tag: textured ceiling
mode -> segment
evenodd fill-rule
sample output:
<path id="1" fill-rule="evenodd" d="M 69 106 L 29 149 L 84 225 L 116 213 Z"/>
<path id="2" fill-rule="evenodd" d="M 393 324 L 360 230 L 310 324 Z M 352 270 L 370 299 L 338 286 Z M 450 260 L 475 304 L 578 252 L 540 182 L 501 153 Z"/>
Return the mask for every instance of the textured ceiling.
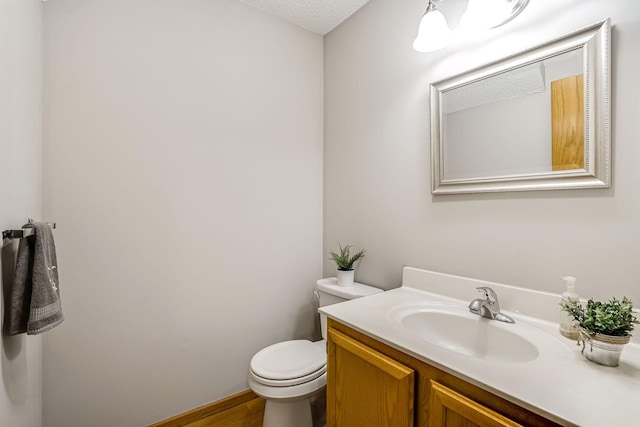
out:
<path id="1" fill-rule="evenodd" d="M 318 34 L 324 35 L 333 29 L 345 20 L 370 0 L 239 0 L 244 3 L 248 4 L 266 12 L 279 16 L 293 23 Z"/>
<path id="2" fill-rule="evenodd" d="M 475 82 L 471 85 L 466 85 L 449 91 L 444 99 L 442 108 L 444 113 L 451 113 L 487 104 L 509 100 L 544 92 L 545 88 L 544 67 L 543 63 L 535 63 L 531 65 L 522 67 Z"/>

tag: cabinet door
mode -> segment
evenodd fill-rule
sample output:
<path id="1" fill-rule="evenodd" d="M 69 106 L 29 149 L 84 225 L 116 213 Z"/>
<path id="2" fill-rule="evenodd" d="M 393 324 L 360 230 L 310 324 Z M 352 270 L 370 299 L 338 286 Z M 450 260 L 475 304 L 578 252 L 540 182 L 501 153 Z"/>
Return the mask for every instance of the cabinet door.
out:
<path id="1" fill-rule="evenodd" d="M 414 418 L 414 371 L 406 366 L 335 330 L 330 328 L 328 332 L 327 427 L 412 427 Z"/>
<path id="2" fill-rule="evenodd" d="M 431 379 L 430 396 L 430 418 L 429 427 L 435 427 L 515 427 L 521 425 L 486 407 L 432 380 Z"/>

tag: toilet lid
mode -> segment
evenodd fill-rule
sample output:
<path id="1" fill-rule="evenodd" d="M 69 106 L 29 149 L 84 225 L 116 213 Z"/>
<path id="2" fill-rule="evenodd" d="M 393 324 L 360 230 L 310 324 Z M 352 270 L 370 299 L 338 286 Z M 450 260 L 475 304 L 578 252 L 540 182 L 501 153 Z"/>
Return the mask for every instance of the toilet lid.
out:
<path id="1" fill-rule="evenodd" d="M 250 369 L 257 375 L 265 379 L 278 380 L 284 380 L 302 377 L 320 370 L 326 365 L 326 354 L 323 348 L 307 340 L 293 340 L 277 343 L 265 348 L 254 355 L 250 364 Z"/>

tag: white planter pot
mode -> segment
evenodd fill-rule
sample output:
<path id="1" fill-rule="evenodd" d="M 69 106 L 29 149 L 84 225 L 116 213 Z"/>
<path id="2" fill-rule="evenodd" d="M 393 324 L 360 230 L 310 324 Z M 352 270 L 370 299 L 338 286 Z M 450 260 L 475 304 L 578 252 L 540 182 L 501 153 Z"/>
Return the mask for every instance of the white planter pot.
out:
<path id="1" fill-rule="evenodd" d="M 619 365 L 620 356 L 625 344 L 630 341 L 630 336 L 620 337 L 616 337 L 598 334 L 590 335 L 583 329 L 579 327 L 580 338 L 583 343 L 583 352 L 586 358 L 591 361 L 598 364 L 611 367 L 615 367 Z"/>
<path id="2" fill-rule="evenodd" d="M 354 270 L 350 270 L 346 271 L 342 270 L 337 270 L 337 285 L 339 286 L 346 287 L 353 286 L 354 282 Z"/>

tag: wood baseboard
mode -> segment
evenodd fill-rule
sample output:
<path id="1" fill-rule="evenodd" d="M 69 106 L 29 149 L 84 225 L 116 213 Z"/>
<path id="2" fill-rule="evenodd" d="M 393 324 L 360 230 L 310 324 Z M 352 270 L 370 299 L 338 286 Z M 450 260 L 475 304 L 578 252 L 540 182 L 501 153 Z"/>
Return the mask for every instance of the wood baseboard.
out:
<path id="1" fill-rule="evenodd" d="M 159 422 L 151 425 L 148 427 L 261 427 L 263 419 L 265 402 L 262 398 L 258 397 L 252 390 L 247 390 L 237 394 Z"/>

